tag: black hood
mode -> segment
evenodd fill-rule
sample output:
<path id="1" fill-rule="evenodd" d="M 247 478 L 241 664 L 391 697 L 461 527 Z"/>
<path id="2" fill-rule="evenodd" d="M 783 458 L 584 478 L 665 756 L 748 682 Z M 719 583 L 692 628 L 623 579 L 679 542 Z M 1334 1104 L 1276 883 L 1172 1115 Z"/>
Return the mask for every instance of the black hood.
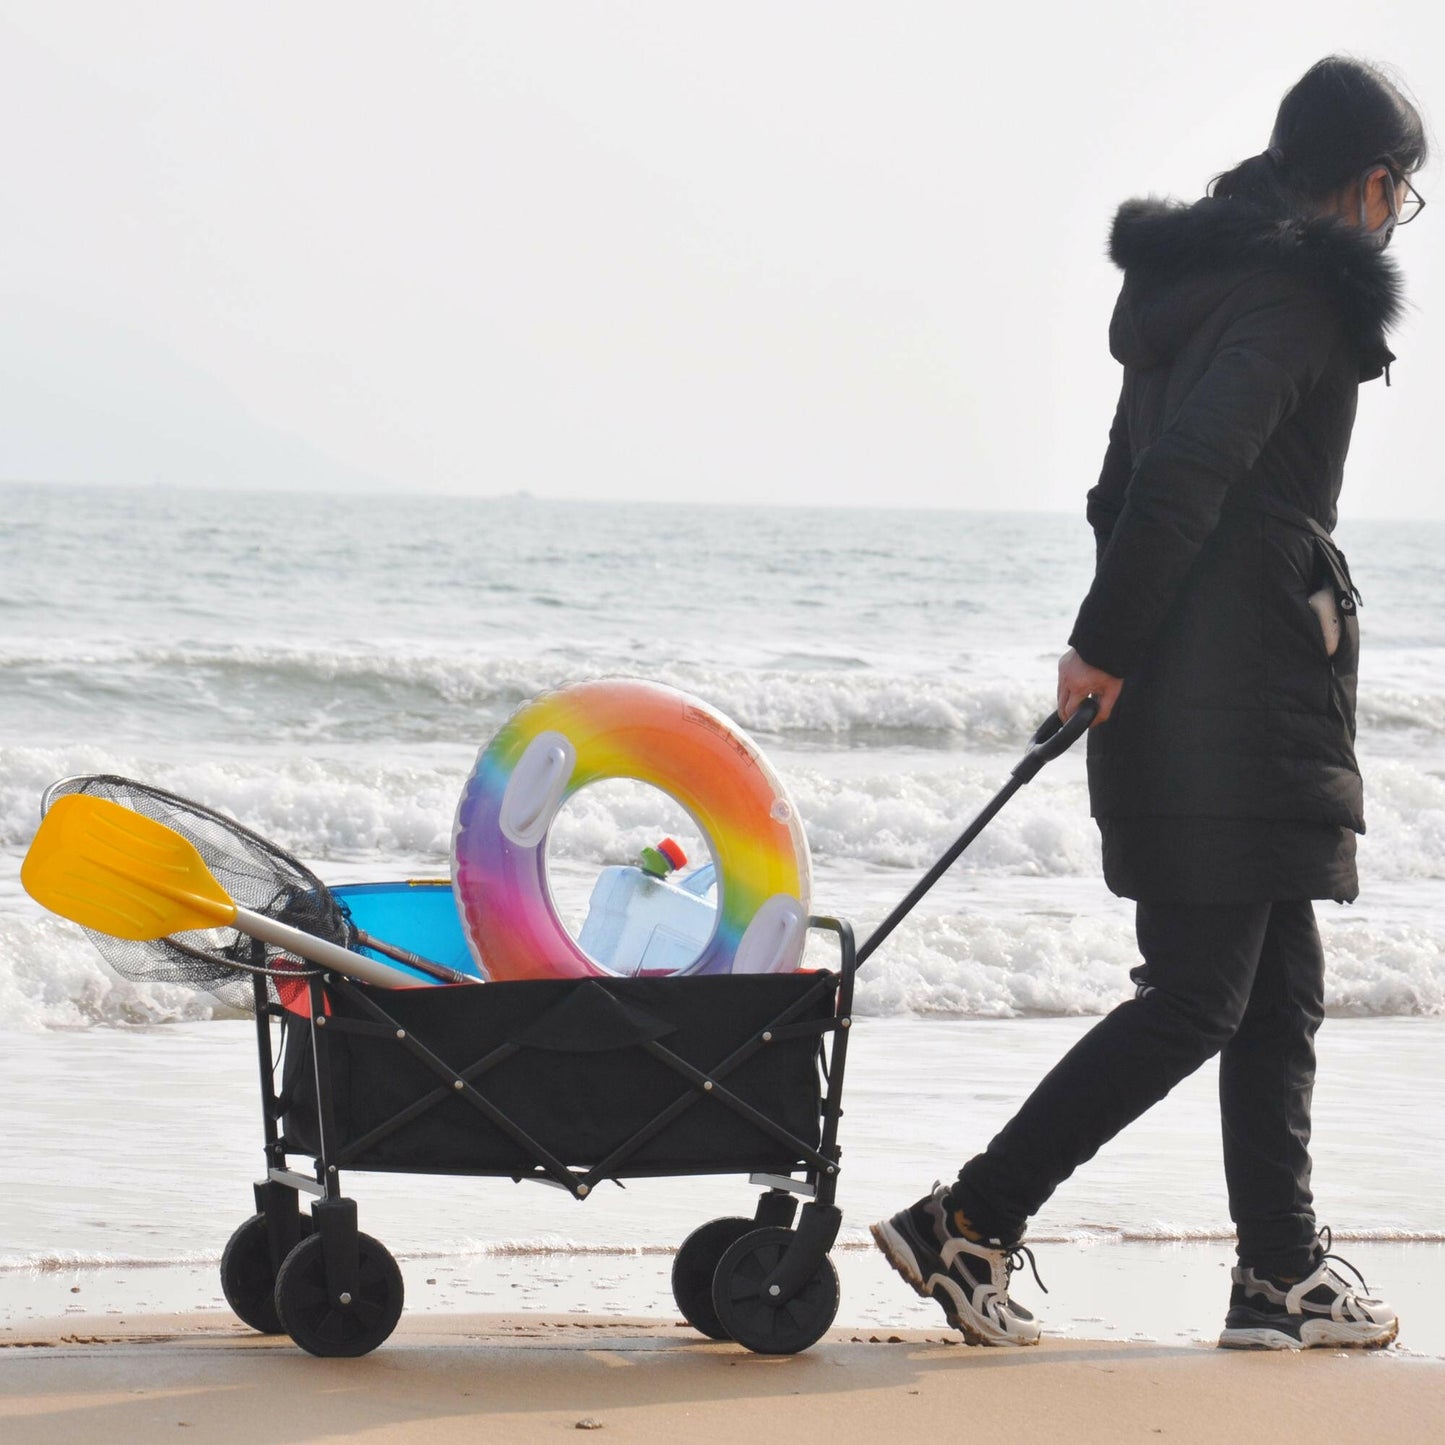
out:
<path id="1" fill-rule="evenodd" d="M 1336 220 L 1283 218 L 1240 200 L 1207 197 L 1191 205 L 1147 199 L 1124 202 L 1114 220 L 1109 241 L 1109 256 L 1125 273 L 1125 282 L 1110 326 L 1110 350 L 1121 363 L 1141 368 L 1161 364 L 1174 356 L 1209 312 L 1249 275 L 1266 270 L 1283 270 L 1301 278 L 1332 305 L 1359 356 L 1362 379 L 1374 378 L 1392 359 L 1384 335 L 1397 318 L 1402 304 L 1400 275 L 1392 258 L 1373 246 L 1360 232 Z"/>

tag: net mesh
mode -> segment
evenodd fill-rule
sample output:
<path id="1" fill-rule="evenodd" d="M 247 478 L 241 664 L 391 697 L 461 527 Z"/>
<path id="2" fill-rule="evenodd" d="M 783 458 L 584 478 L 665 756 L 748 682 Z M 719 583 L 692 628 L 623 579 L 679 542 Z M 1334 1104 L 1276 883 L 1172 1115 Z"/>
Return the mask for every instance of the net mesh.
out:
<path id="1" fill-rule="evenodd" d="M 199 852 L 211 873 L 237 904 L 339 945 L 348 947 L 357 936 L 344 907 L 309 869 L 283 850 L 229 818 L 200 804 L 137 781 L 114 775 L 91 775 L 65 779 L 48 789 L 41 807 L 46 810 L 57 797 L 81 793 L 108 799 L 167 826 L 186 838 Z M 120 939 L 86 928 L 106 962 L 120 975 L 133 981 L 176 983 L 206 990 L 232 1008 L 255 1009 L 254 978 L 263 977 L 273 1002 L 277 996 L 274 978 L 303 976 L 315 970 L 285 952 L 231 928 L 219 927 L 144 941 Z"/>

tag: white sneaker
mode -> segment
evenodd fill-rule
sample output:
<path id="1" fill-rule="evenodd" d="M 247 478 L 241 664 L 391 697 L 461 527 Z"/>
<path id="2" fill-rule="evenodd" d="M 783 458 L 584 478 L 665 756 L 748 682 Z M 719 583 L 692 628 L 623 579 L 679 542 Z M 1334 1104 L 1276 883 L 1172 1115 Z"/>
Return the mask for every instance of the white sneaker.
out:
<path id="1" fill-rule="evenodd" d="M 954 1231 L 945 1200 L 947 1187 L 937 1183 L 931 1193 L 906 1210 L 871 1226 L 872 1238 L 893 1267 L 918 1293 L 939 1303 L 952 1327 L 960 1331 L 969 1345 L 1035 1345 L 1041 1337 L 1041 1326 L 1027 1309 L 1009 1298 L 1010 1276 L 1027 1259 L 1042 1290 L 1032 1253 L 1020 1241 L 1009 1244 L 996 1240 L 970 1241 Z"/>
<path id="2" fill-rule="evenodd" d="M 1328 1251 L 1330 1240 L 1328 1230 L 1321 1231 L 1326 1250 L 1311 1273 L 1297 1282 L 1279 1281 L 1245 1266 L 1233 1268 L 1231 1301 L 1225 1325 L 1218 1342 L 1221 1347 L 1244 1349 L 1301 1349 L 1321 1347 L 1381 1348 L 1392 1342 L 1398 1334 L 1398 1318 L 1390 1305 L 1367 1294 L 1368 1286 L 1353 1265 Z M 1346 1266 L 1359 1278 L 1359 1291 L 1330 1266 L 1331 1259 Z"/>

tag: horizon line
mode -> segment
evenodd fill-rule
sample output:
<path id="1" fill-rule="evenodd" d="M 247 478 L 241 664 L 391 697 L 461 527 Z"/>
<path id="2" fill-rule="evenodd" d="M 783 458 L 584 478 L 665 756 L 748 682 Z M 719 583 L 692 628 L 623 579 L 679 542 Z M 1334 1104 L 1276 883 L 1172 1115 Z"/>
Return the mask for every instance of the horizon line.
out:
<path id="1" fill-rule="evenodd" d="M 734 501 L 666 495 L 597 497 L 572 494 L 548 495 L 524 488 L 485 493 L 407 488 L 404 484 L 357 486 L 347 489 L 319 486 L 250 483 L 238 484 L 194 482 L 108 482 L 0 477 L 0 488 L 38 490 L 50 489 L 110 493 L 182 493 L 215 496 L 258 497 L 299 496 L 324 498 L 409 498 L 428 501 L 550 503 L 583 506 L 622 506 L 740 510 L 846 512 L 935 513 L 1001 516 L 1083 517 L 1084 497 L 1081 492 L 1078 507 L 929 503 L 831 500 L 826 502 L 788 501 Z M 1346 511 L 1349 521 L 1445 523 L 1445 509 L 1434 515 Z"/>

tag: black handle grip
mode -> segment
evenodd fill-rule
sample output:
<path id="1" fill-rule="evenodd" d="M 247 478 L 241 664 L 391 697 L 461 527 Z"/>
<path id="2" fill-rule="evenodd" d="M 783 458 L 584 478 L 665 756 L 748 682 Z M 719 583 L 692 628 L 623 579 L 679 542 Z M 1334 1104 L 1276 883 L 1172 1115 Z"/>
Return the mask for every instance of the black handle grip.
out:
<path id="1" fill-rule="evenodd" d="M 1066 752 L 1081 735 L 1093 724 L 1099 710 L 1099 700 L 1092 695 L 1084 699 L 1067 723 L 1061 723 L 1056 712 L 1051 714 L 1039 727 L 1033 736 L 1022 760 L 1012 771 L 1012 776 L 1022 783 L 1028 782 L 1050 761 Z"/>

